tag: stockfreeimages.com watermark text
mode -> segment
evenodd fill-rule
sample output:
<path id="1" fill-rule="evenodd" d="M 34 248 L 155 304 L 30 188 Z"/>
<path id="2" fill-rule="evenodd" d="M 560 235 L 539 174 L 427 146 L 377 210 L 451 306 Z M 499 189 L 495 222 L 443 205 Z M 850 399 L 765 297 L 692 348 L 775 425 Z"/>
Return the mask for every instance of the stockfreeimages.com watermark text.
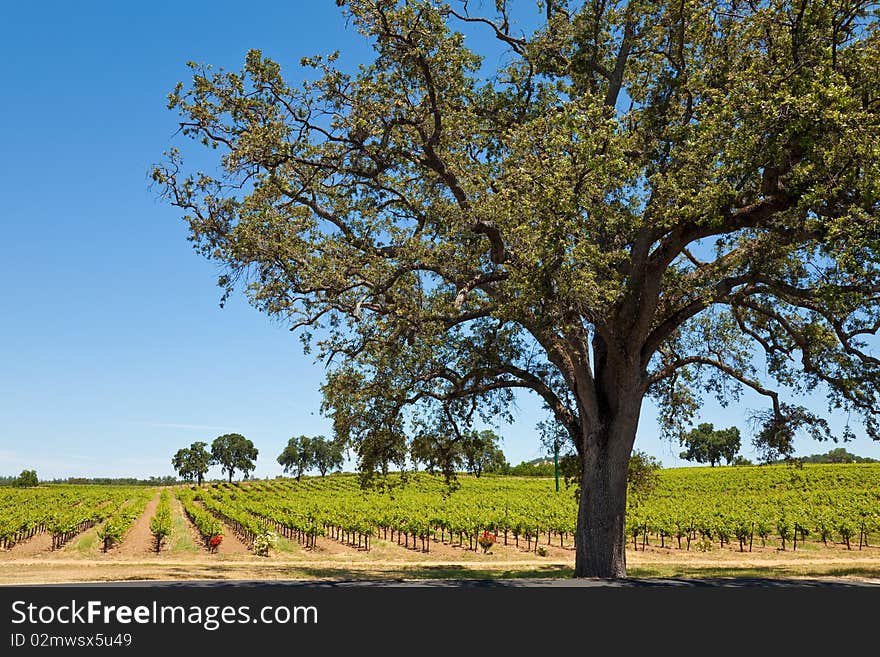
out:
<path id="1" fill-rule="evenodd" d="M 313 605 L 268 605 L 254 609 L 248 605 L 166 605 L 154 601 L 150 604 L 136 605 L 106 604 L 98 599 L 81 602 L 72 599 L 69 603 L 39 605 L 20 600 L 11 604 L 13 625 L 42 625 L 59 624 L 64 625 L 119 624 L 160 625 L 164 624 L 197 625 L 209 631 L 217 630 L 224 625 L 245 624 L 318 624 L 318 609 Z"/>

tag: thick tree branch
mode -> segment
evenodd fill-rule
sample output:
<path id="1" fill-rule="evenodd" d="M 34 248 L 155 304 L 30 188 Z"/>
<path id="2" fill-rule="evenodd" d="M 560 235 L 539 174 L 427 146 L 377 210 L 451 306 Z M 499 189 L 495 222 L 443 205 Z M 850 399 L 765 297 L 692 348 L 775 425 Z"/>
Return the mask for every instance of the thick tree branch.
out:
<path id="1" fill-rule="evenodd" d="M 719 360 L 700 355 L 694 355 L 680 358 L 662 368 L 648 377 L 645 384 L 646 389 L 672 375 L 682 368 L 692 365 L 702 365 L 712 367 L 752 389 L 756 392 L 771 399 L 775 415 L 780 415 L 780 405 L 777 392 L 765 387 L 758 381 L 747 376 L 743 373 Z"/>
<path id="2" fill-rule="evenodd" d="M 616 106 L 623 84 L 625 68 L 634 43 L 634 36 L 635 24 L 630 20 L 625 23 L 623 35 L 613 70 L 610 72 L 608 89 L 605 96 L 604 103 L 607 106 L 612 108 Z"/>
<path id="3" fill-rule="evenodd" d="M 706 237 L 726 235 L 748 228 L 753 228 L 766 221 L 774 214 L 791 208 L 797 199 L 785 193 L 780 192 L 749 205 L 727 213 L 721 221 L 707 221 L 703 223 L 688 222 L 680 225 L 671 230 L 650 255 L 650 267 L 653 275 L 660 275 L 689 244 Z"/>

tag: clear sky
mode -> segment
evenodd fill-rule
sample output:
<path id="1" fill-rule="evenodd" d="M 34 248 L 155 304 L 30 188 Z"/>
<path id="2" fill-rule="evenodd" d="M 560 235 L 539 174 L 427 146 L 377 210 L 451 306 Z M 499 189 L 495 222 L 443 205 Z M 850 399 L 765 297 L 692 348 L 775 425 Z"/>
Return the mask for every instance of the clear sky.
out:
<path id="1" fill-rule="evenodd" d="M 345 66 L 362 60 L 369 54 L 361 38 L 346 26 L 334 2 L 252 2 L 72 2 L 6 3 L 0 25 L 0 173 L 2 245 L 0 303 L 0 476 L 35 467 L 41 478 L 76 476 L 158 476 L 174 474 L 169 461 L 178 448 L 234 430 L 250 438 L 260 451 L 255 477 L 273 476 L 282 472 L 275 460 L 291 435 L 330 433 L 330 423 L 319 414 L 322 367 L 301 353 L 299 341 L 288 331 L 248 306 L 239 295 L 220 310 L 215 267 L 192 252 L 182 220 L 150 187 L 148 171 L 172 142 L 177 118 L 165 108 L 165 96 L 186 74 L 189 59 L 237 70 L 249 48 L 258 48 L 281 63 L 291 81 L 301 77 L 295 66 L 301 56 L 340 49 Z M 534 429 L 540 404 L 524 396 L 519 402 L 517 423 L 500 427 L 505 453 L 513 464 L 542 454 Z M 686 464 L 675 456 L 681 447 L 659 440 L 652 408 L 646 406 L 636 446 L 660 458 L 666 467 Z M 746 409 L 757 405 L 756 398 L 747 396 L 727 410 L 709 404 L 701 418 L 721 426 L 738 425 L 747 437 Z M 862 437 L 847 449 L 880 458 L 880 446 Z M 831 446 L 799 440 L 798 455 L 825 451 Z M 743 454 L 755 458 L 745 436 Z"/>

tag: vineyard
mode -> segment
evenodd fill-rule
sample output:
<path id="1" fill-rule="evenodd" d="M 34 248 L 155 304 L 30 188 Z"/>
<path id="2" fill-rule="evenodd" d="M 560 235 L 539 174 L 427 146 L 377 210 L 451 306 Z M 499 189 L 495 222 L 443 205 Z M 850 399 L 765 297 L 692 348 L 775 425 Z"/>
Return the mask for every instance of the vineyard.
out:
<path id="1" fill-rule="evenodd" d="M 675 469 L 662 472 L 658 489 L 653 492 L 646 503 L 628 511 L 627 530 L 636 548 L 653 539 L 662 546 L 673 540 L 678 548 L 714 542 L 720 547 L 733 543 L 739 551 L 750 551 L 757 539 L 763 547 L 770 542 L 779 549 L 797 549 L 799 543 L 809 540 L 820 542 L 824 547 L 836 543 L 849 549 L 868 546 L 870 541 L 880 541 L 880 464 L 852 464 L 848 465 L 806 465 L 801 468 L 784 466 L 762 466 Z"/>
<path id="2" fill-rule="evenodd" d="M 199 490 L 184 488 L 183 499 L 197 499 L 213 518 L 232 528 L 249 545 L 270 529 L 311 548 L 319 535 L 361 550 L 369 550 L 372 536 L 429 552 L 432 542 L 450 543 L 476 551 L 481 533 L 493 532 L 501 542 L 536 551 L 542 543 L 572 549 L 577 505 L 572 490 L 557 493 L 545 479 L 500 477 L 461 478 L 461 488 L 450 494 L 440 479 L 417 473 L 404 485 L 383 493 L 363 491 L 354 476 L 252 482 L 247 484 L 213 484 Z M 639 505 L 630 505 L 626 529 L 635 550 L 654 545 L 685 550 L 735 546 L 741 551 L 751 551 L 756 545 L 795 550 L 807 540 L 858 549 L 880 540 L 880 466 L 874 464 L 785 467 L 690 468 L 662 471 L 658 487 Z"/>
<path id="3" fill-rule="evenodd" d="M 52 536 L 52 550 L 60 549 L 73 537 L 100 523 L 104 523 L 101 532 L 105 550 L 122 539 L 130 526 L 142 512 L 153 491 L 131 487 L 71 486 L 54 486 L 40 489 L 0 489 L 0 547 L 9 548 L 40 533 L 47 532 Z"/>
<path id="4" fill-rule="evenodd" d="M 194 559 L 204 563 L 253 563 L 255 568 L 270 562 L 354 564 L 459 563 L 538 563 L 541 559 L 569 569 L 574 560 L 576 501 L 573 487 L 555 492 L 552 478 L 461 475 L 458 487 L 451 491 L 440 477 L 411 472 L 405 479 L 393 474 L 384 490 L 363 490 L 354 475 L 264 480 L 159 489 L 146 487 L 53 485 L 30 489 L 0 488 L 0 558 L 13 570 L 18 546 L 35 545 L 23 554 L 101 560 L 164 559 Z M 880 464 L 856 464 L 669 469 L 661 471 L 657 486 L 646 495 L 631 498 L 626 528 L 629 549 L 633 558 L 661 559 L 665 564 L 686 563 L 711 550 L 734 561 L 741 552 L 778 560 L 780 554 L 804 559 L 810 555 L 862 555 L 872 564 L 880 542 Z M 64 547 L 75 544 L 95 547 L 85 549 Z"/>

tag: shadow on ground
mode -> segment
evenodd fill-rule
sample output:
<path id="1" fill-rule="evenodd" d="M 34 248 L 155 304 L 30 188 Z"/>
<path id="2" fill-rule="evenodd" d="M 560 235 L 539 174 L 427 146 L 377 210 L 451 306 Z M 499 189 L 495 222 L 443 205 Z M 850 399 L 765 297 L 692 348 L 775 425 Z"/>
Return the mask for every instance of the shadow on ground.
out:
<path id="1" fill-rule="evenodd" d="M 606 579 L 588 579 L 533 577 L 522 577 L 517 572 L 515 577 L 436 579 L 427 578 L 415 579 L 346 579 L 272 580 L 220 580 L 99 582 L 63 585 L 73 587 L 107 586 L 173 588 L 291 588 L 413 587 L 436 588 L 516 588 L 531 587 L 554 588 L 591 588 L 598 587 L 621 588 L 722 588 L 743 589 L 752 588 L 785 589 L 798 588 L 833 589 L 880 588 L 880 581 L 835 580 L 821 579 L 784 579 L 749 577 L 675 578 L 645 578 L 633 577 L 620 580 Z"/>

